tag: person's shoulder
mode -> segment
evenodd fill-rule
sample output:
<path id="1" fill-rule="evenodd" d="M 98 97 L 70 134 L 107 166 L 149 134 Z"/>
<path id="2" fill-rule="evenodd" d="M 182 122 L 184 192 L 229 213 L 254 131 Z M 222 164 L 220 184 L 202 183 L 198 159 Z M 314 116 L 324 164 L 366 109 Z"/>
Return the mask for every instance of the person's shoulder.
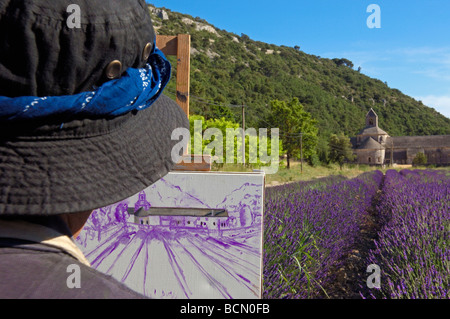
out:
<path id="1" fill-rule="evenodd" d="M 147 297 L 131 289 L 124 284 L 112 277 L 84 264 L 67 254 L 50 247 L 44 248 L 40 245 L 31 245 L 28 249 L 8 248 L 1 248 L 0 273 L 0 298 L 61 299 L 143 299 Z"/>
<path id="2" fill-rule="evenodd" d="M 71 274 L 67 273 L 65 274 L 74 276 L 68 279 L 68 281 L 72 286 L 70 294 L 72 293 L 83 298 L 88 298 L 92 299 L 96 298 L 105 299 L 143 299 L 148 298 L 131 289 L 121 282 L 109 275 L 103 273 L 93 268 L 77 262 L 77 263 L 72 264 L 72 270 Z M 76 275 L 79 270 L 79 281 L 76 283 L 77 278 Z M 74 284 L 79 284 L 79 287 L 78 287 Z"/>

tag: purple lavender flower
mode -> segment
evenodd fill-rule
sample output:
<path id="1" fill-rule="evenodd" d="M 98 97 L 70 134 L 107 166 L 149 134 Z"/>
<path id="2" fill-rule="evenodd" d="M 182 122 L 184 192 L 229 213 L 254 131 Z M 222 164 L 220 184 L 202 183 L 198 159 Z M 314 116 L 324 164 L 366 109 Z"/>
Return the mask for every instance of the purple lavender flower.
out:
<path id="1" fill-rule="evenodd" d="M 329 283 L 335 281 L 335 275 L 330 271 L 335 267 L 340 267 L 343 262 L 343 258 L 349 251 L 355 241 L 373 198 L 380 186 L 383 176 L 382 172 L 377 171 L 364 174 L 355 179 L 347 180 L 340 176 L 331 177 L 310 182 L 302 182 L 270 188 L 266 190 L 264 265 L 263 277 L 264 283 L 264 298 L 318 298 L 327 296 L 325 288 Z"/>
<path id="2" fill-rule="evenodd" d="M 379 295 L 392 298 L 435 298 L 444 299 L 449 298 L 450 276 L 450 177 L 443 171 L 434 171 L 404 170 L 399 173 L 393 170 L 389 170 L 386 175 L 383 191 L 377 208 L 384 224 L 376 242 L 377 249 L 371 251 L 368 261 L 379 265 L 383 270 L 389 284 L 381 289 Z"/>

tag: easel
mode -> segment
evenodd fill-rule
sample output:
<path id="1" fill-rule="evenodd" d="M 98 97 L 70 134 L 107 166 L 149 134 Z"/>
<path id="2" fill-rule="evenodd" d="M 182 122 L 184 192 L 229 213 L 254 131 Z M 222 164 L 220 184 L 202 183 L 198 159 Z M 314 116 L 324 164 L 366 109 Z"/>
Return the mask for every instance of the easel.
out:
<path id="1" fill-rule="evenodd" d="M 95 269 L 109 274 L 134 290 L 153 298 L 200 299 L 212 298 L 229 299 L 260 299 L 262 295 L 264 174 L 258 173 L 241 173 L 211 172 L 211 158 L 200 155 L 202 164 L 194 163 L 186 151 L 186 157 L 191 159 L 191 163 L 180 163 L 175 172 L 171 172 L 138 194 L 108 207 L 108 211 L 115 211 L 115 218 L 108 218 L 103 213 L 107 209 L 95 211 L 96 218 L 89 220 L 80 238 L 86 238 L 78 243 Z M 157 46 L 167 55 L 177 56 L 176 101 L 189 117 L 190 35 L 157 36 Z"/>
<path id="2" fill-rule="evenodd" d="M 157 35 L 156 42 L 156 46 L 167 56 L 177 56 L 176 95 L 176 101 L 189 118 L 189 99 L 190 77 L 190 34 L 180 34 L 176 36 Z M 188 155 L 186 154 L 182 161 L 175 167 L 175 170 L 182 171 L 211 171 L 211 156 L 193 155 Z M 201 163 L 196 163 L 201 156 L 202 160 Z"/>

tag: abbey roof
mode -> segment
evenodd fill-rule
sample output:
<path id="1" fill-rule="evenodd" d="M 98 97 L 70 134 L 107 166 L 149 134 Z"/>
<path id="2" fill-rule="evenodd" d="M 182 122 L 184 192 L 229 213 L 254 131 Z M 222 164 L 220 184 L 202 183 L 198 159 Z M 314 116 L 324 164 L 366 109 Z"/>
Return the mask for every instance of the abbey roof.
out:
<path id="1" fill-rule="evenodd" d="M 385 148 L 383 145 L 376 141 L 371 137 L 369 137 L 365 139 L 358 148 L 358 149 L 362 149 L 379 150 L 384 150 Z"/>
<path id="2" fill-rule="evenodd" d="M 386 143 L 386 147 L 392 147 L 392 142 L 395 149 L 402 148 L 425 148 L 423 149 L 430 148 L 450 148 L 450 135 L 438 135 L 436 136 L 411 136 L 391 137 L 387 138 Z"/>
<path id="3" fill-rule="evenodd" d="M 373 126 L 375 127 L 367 127 L 362 130 L 358 135 L 387 135 L 389 134 L 380 128 L 378 127 Z"/>

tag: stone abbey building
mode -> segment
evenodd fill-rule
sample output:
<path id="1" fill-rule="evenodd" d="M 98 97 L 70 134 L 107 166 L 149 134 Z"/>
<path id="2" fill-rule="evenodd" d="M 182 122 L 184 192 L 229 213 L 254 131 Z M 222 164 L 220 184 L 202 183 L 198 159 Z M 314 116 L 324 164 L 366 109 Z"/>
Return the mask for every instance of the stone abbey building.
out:
<path id="1" fill-rule="evenodd" d="M 442 165 L 450 165 L 450 135 L 432 136 L 410 136 L 392 137 L 378 126 L 378 117 L 374 110 L 370 109 L 366 116 L 366 127 L 355 137 L 351 138 L 351 142 L 356 156 L 356 162 L 360 164 L 376 165 L 403 164 L 411 164 L 418 153 L 423 153 L 426 155 L 428 164 Z"/>

